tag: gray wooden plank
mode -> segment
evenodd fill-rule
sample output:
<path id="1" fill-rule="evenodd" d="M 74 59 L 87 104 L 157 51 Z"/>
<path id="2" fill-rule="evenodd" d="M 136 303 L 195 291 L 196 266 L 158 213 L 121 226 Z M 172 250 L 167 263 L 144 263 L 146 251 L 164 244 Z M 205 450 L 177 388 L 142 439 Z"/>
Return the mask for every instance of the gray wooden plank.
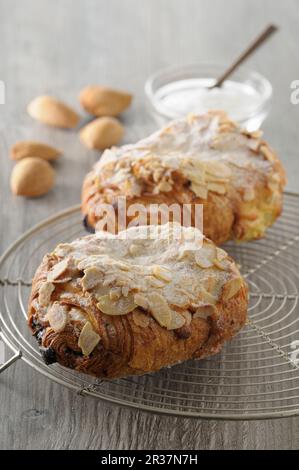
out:
<path id="1" fill-rule="evenodd" d="M 208 0 L 125 0 L 102 0 L 76 1 L 0 0 L 1 27 L 0 32 L 1 55 L 0 78 L 6 84 L 6 105 L 0 105 L 0 211 L 1 215 L 0 246 L 2 251 L 26 229 L 56 211 L 79 201 L 82 178 L 97 157 L 96 153 L 85 150 L 79 142 L 75 133 L 50 130 L 30 120 L 25 111 L 28 100 L 40 93 L 53 93 L 79 108 L 76 98 L 81 87 L 90 82 L 100 82 L 133 90 L 135 97 L 133 108 L 125 115 L 125 123 L 143 125 L 149 122 L 144 104 L 143 85 L 148 75 L 161 67 L 176 64 L 186 64 L 198 61 L 212 61 L 228 63 L 270 19 L 281 26 L 281 32 L 249 61 L 248 65 L 269 77 L 273 83 L 275 92 L 271 114 L 265 124 L 266 135 L 280 154 L 289 174 L 289 189 L 298 190 L 297 125 L 299 114 L 299 107 L 290 104 L 290 82 L 299 78 L 297 55 L 299 13 L 296 0 L 277 2 L 266 0 Z M 195 420 L 154 415 L 110 405 L 90 398 L 82 398 L 41 376 L 20 361 L 0 376 L 0 448 L 31 449 L 43 448 L 92 449 L 223 449 L 287 449 L 299 447 L 299 418 L 293 418 L 252 422 L 226 422 Z M 66 154 L 56 165 L 58 178 L 55 189 L 45 197 L 34 201 L 11 197 L 9 189 L 9 176 L 12 166 L 7 154 L 10 145 L 21 138 L 38 138 L 62 148 Z"/>

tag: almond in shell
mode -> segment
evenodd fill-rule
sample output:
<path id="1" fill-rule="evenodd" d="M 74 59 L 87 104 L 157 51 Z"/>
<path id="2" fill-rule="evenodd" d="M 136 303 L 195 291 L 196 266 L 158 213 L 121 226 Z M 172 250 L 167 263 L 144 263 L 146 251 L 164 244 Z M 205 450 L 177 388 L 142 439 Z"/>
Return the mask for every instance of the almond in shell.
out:
<path id="1" fill-rule="evenodd" d="M 88 124 L 81 130 L 80 135 L 80 139 L 83 144 L 90 149 L 94 149 L 103 150 L 112 146 L 117 145 L 122 138 L 124 134 L 124 128 L 117 119 L 110 117 L 100 117 Z"/>
<path id="2" fill-rule="evenodd" d="M 47 193 L 53 187 L 55 180 L 55 171 L 48 162 L 40 158 L 34 157 L 30 157 L 20 160 L 15 166 L 11 175 L 10 183 L 13 194 L 29 197 L 37 197 Z"/>
<path id="3" fill-rule="evenodd" d="M 33 118 L 45 124 L 55 127 L 71 129 L 77 127 L 79 120 L 79 115 L 71 108 L 67 105 L 61 101 L 53 97 L 45 95 L 37 97 L 29 103 L 27 110 L 29 115 Z"/>
<path id="4" fill-rule="evenodd" d="M 113 89 L 108 87 L 96 85 L 90 85 L 82 90 L 79 96 L 79 100 L 82 107 L 89 113 L 96 116 L 117 116 L 130 106 L 132 99 L 132 95 L 123 91 Z"/>
<path id="5" fill-rule="evenodd" d="M 57 159 L 61 155 L 61 151 L 57 149 L 46 144 L 41 143 L 36 141 L 20 141 L 15 144 L 11 147 L 10 153 L 11 159 L 16 160 L 20 160 L 27 157 L 38 157 L 48 161 L 52 161 Z"/>

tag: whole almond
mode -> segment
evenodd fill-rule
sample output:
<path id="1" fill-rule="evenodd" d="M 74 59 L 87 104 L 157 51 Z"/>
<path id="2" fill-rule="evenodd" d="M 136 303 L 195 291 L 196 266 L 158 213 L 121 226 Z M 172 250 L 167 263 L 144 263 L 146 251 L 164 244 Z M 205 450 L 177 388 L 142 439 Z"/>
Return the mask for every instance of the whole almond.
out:
<path id="1" fill-rule="evenodd" d="M 48 192 L 53 187 L 55 179 L 55 171 L 47 161 L 36 157 L 28 157 L 17 162 L 12 172 L 10 181 L 11 189 L 14 194 L 30 197 L 38 197 Z"/>
<path id="2" fill-rule="evenodd" d="M 93 115 L 98 116 L 117 116 L 127 108 L 130 106 L 132 99 L 132 95 L 123 91 L 117 90 L 107 87 L 96 85 L 90 85 L 85 88 L 80 92 L 79 99 L 81 106 L 88 112 Z"/>
<path id="3" fill-rule="evenodd" d="M 124 129 L 117 119 L 110 117 L 100 117 L 88 124 L 81 130 L 80 134 L 80 138 L 81 142 L 89 148 L 94 149 L 103 150 L 117 144 L 122 138 L 124 134 Z"/>
<path id="4" fill-rule="evenodd" d="M 27 110 L 30 116 L 35 119 L 51 126 L 70 129 L 76 127 L 79 121 L 79 117 L 77 113 L 67 105 L 53 97 L 43 95 L 45 96 L 39 96 L 29 103 Z"/>
<path id="5" fill-rule="evenodd" d="M 11 147 L 10 153 L 11 159 L 16 160 L 20 160 L 27 157 L 38 157 L 50 161 L 56 160 L 61 154 L 61 151 L 57 149 L 46 144 L 34 141 L 19 141 Z"/>

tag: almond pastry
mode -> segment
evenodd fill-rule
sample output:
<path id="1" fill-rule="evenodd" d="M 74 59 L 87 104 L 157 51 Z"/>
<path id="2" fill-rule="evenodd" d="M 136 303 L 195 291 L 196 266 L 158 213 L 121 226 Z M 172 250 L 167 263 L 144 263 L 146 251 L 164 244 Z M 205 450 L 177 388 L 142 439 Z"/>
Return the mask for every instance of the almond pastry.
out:
<path id="1" fill-rule="evenodd" d="M 47 351 L 46 358 L 67 367 L 102 378 L 108 378 L 147 373 L 192 358 L 201 358 L 218 352 L 225 341 L 230 339 L 245 325 L 247 313 L 247 287 L 234 262 L 223 249 L 218 249 L 195 228 L 182 226 L 174 222 L 159 226 L 132 227 L 116 235 L 107 236 L 107 232 L 101 232 L 58 246 L 53 252 L 45 256 L 34 277 L 28 312 L 29 326 L 40 343 L 43 352 Z M 139 251 L 129 252 L 133 240 Z M 179 246 L 189 255 L 183 257 L 179 256 Z M 215 265 L 215 261 L 222 264 L 222 269 Z M 192 233 L 194 238 L 191 245 L 189 237 Z"/>
<path id="2" fill-rule="evenodd" d="M 103 218 L 99 209 L 103 204 L 114 204 L 118 197 L 126 197 L 127 206 L 134 204 L 142 204 L 147 207 L 151 204 L 170 206 L 174 203 L 189 204 L 193 207 L 197 204 L 203 204 L 203 233 L 218 245 L 230 239 L 247 240 L 263 237 L 266 230 L 276 220 L 282 209 L 282 193 L 286 182 L 284 170 L 277 156 L 261 137 L 261 133 L 244 131 L 231 121 L 224 113 L 211 112 L 204 115 L 191 115 L 184 119 L 178 119 L 152 135 L 134 144 L 106 150 L 91 172 L 85 178 L 82 194 L 82 209 L 88 226 L 94 229 Z M 249 220 L 247 215 L 254 212 L 257 216 L 254 220 Z M 126 213 L 126 224 L 132 221 L 132 215 Z M 194 225 L 193 215 L 190 224 Z"/>

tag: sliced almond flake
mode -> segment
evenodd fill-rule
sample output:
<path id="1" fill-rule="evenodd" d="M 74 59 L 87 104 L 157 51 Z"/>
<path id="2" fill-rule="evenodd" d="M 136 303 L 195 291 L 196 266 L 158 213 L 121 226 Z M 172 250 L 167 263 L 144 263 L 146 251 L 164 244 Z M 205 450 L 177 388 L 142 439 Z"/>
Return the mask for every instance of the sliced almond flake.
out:
<path id="1" fill-rule="evenodd" d="M 84 290 L 87 291 L 92 289 L 102 282 L 103 280 L 103 274 L 101 270 L 100 270 L 96 267 L 89 267 L 91 268 L 87 268 L 84 272 L 84 276 L 81 280 L 81 284 Z"/>
<path id="2" fill-rule="evenodd" d="M 227 258 L 228 256 L 228 255 L 225 250 L 222 249 L 218 247 L 216 247 L 216 256 L 217 260 L 221 261 Z"/>
<path id="3" fill-rule="evenodd" d="M 218 129 L 218 132 L 221 133 L 228 133 L 232 132 L 235 128 L 235 125 L 234 127 L 233 123 L 228 122 L 226 123 L 221 123 Z"/>
<path id="4" fill-rule="evenodd" d="M 146 310 L 148 309 L 149 305 L 148 301 L 145 296 L 139 293 L 136 293 L 134 296 L 134 300 L 135 304 L 141 307 Z"/>
<path id="5" fill-rule="evenodd" d="M 200 292 L 202 300 L 205 304 L 209 305 L 213 305 L 215 304 L 217 299 L 209 292 L 202 286 Z"/>
<path id="6" fill-rule="evenodd" d="M 108 315 L 124 315 L 129 313 L 134 310 L 137 306 L 134 301 L 132 294 L 127 297 L 121 297 L 118 301 L 114 301 L 110 299 L 109 295 L 105 295 L 98 298 L 97 307 L 104 313 Z"/>
<path id="7" fill-rule="evenodd" d="M 247 202 L 247 201 L 251 201 L 255 199 L 255 193 L 254 188 L 248 187 L 244 189 L 243 196 L 243 200 Z"/>
<path id="8" fill-rule="evenodd" d="M 243 285 L 243 281 L 241 277 L 237 277 L 230 280 L 223 286 L 223 296 L 222 296 L 225 301 L 229 300 L 231 298 L 240 290 Z"/>
<path id="9" fill-rule="evenodd" d="M 156 169 L 153 173 L 153 179 L 155 183 L 158 183 L 160 180 L 163 174 L 164 171 L 161 167 L 160 169 Z"/>
<path id="10" fill-rule="evenodd" d="M 124 297 L 127 297 L 129 293 L 130 290 L 128 286 L 125 286 L 121 288 L 121 292 Z"/>
<path id="11" fill-rule="evenodd" d="M 70 276 L 67 277 L 59 278 L 55 280 L 51 281 L 56 284 L 61 284 L 69 282 L 73 280 L 74 279 Z"/>
<path id="12" fill-rule="evenodd" d="M 261 145 L 260 147 L 260 151 L 264 156 L 267 160 L 271 161 L 271 162 L 275 160 L 275 158 L 274 154 L 267 145 Z"/>
<path id="13" fill-rule="evenodd" d="M 202 307 L 198 307 L 194 314 L 193 313 L 193 318 L 197 318 L 206 319 L 214 314 L 214 307 L 212 306 L 204 306 Z"/>
<path id="14" fill-rule="evenodd" d="M 153 273 L 156 278 L 166 282 L 171 282 L 172 278 L 171 272 L 167 269 L 158 265 L 157 265 L 153 267 L 152 270 Z"/>
<path id="15" fill-rule="evenodd" d="M 195 251 L 195 258 L 196 264 L 200 267 L 204 269 L 209 268 L 213 266 L 213 260 L 215 256 L 215 249 L 214 247 L 214 252 L 211 252 L 211 250 L 207 250 L 203 247 Z"/>
<path id="16" fill-rule="evenodd" d="M 39 290 L 38 300 L 40 305 L 45 307 L 48 306 L 51 300 L 51 296 L 55 288 L 54 284 L 53 284 L 49 282 L 46 282 L 42 284 Z"/>
<path id="17" fill-rule="evenodd" d="M 263 132 L 261 130 L 251 131 L 251 132 L 246 129 L 241 129 L 241 133 L 246 136 L 253 139 L 259 139 L 263 136 Z"/>
<path id="18" fill-rule="evenodd" d="M 78 342 L 78 345 L 81 349 L 84 356 L 89 356 L 101 339 L 100 335 L 95 332 L 90 322 L 88 320 L 83 327 L 80 334 Z"/>
<path id="19" fill-rule="evenodd" d="M 211 191 L 221 195 L 225 194 L 227 190 L 225 185 L 220 183 L 215 183 L 209 182 L 207 186 L 209 191 Z"/>
<path id="20" fill-rule="evenodd" d="M 247 142 L 248 147 L 254 152 L 258 152 L 261 144 L 261 140 L 259 139 L 253 138 L 249 138 Z"/>
<path id="21" fill-rule="evenodd" d="M 211 161 L 206 164 L 206 178 L 208 179 L 209 175 L 211 175 L 219 179 L 228 179 L 230 178 L 232 173 L 231 170 L 228 165 L 221 162 L 216 162 Z"/>
<path id="22" fill-rule="evenodd" d="M 140 310 L 138 309 L 137 309 L 132 313 L 132 317 L 134 322 L 137 326 L 144 327 L 148 327 L 150 323 L 150 319 L 149 315 L 147 315 Z"/>
<path id="23" fill-rule="evenodd" d="M 54 266 L 50 272 L 48 273 L 47 280 L 50 282 L 52 282 L 59 278 L 67 269 L 69 264 L 69 260 L 67 258 L 63 260 L 54 265 Z"/>
<path id="24" fill-rule="evenodd" d="M 124 271 L 128 271 L 130 270 L 130 266 L 127 264 L 120 261 L 119 260 L 117 264 L 119 268 L 120 269 Z"/>
<path id="25" fill-rule="evenodd" d="M 183 310 L 185 311 L 181 311 L 180 313 L 185 319 L 185 325 L 188 326 L 191 324 L 192 319 L 192 315 L 190 311 L 188 310 Z"/>
<path id="26" fill-rule="evenodd" d="M 171 323 L 172 319 L 172 312 L 169 306 L 164 297 L 159 294 L 155 292 L 151 292 L 148 297 L 149 308 L 153 316 L 160 325 L 167 328 Z"/>
<path id="27" fill-rule="evenodd" d="M 161 181 L 157 186 L 158 191 L 161 192 L 170 192 L 172 189 L 172 187 L 170 183 L 166 181 Z"/>
<path id="28" fill-rule="evenodd" d="M 225 178 L 215 177 L 217 176 L 207 174 L 206 177 L 206 183 L 210 183 L 225 184 L 229 183 L 229 178 Z"/>
<path id="29" fill-rule="evenodd" d="M 153 276 L 145 276 L 144 278 L 150 285 L 151 286 L 155 288 L 163 288 L 165 286 L 165 282 L 162 281 Z"/>
<path id="30" fill-rule="evenodd" d="M 110 290 L 109 295 L 110 299 L 114 301 L 119 299 L 121 297 L 123 289 L 119 287 L 115 287 Z"/>
<path id="31" fill-rule="evenodd" d="M 229 268 L 228 267 L 227 264 L 222 261 L 219 261 L 216 257 L 213 261 L 214 266 L 215 266 L 219 269 L 225 271 Z"/>
<path id="32" fill-rule="evenodd" d="M 82 322 L 81 323 L 86 321 L 86 318 L 83 312 L 83 310 L 77 307 L 72 307 L 69 312 L 69 317 L 71 321 L 80 322 Z"/>
<path id="33" fill-rule="evenodd" d="M 73 246 L 70 244 L 64 243 L 66 244 L 60 244 L 56 247 L 55 252 L 56 255 L 60 257 L 64 257 L 69 254 L 69 253 L 73 251 Z"/>
<path id="34" fill-rule="evenodd" d="M 167 325 L 167 329 L 170 330 L 174 330 L 180 328 L 185 325 L 186 321 L 185 317 L 179 313 L 173 310 L 171 310 L 171 318 L 169 324 Z"/>
<path id="35" fill-rule="evenodd" d="M 50 308 L 47 313 L 46 318 L 49 322 L 51 327 L 56 332 L 62 331 L 65 327 L 67 323 L 68 319 L 68 313 L 66 305 L 62 305 L 57 302 L 55 302 Z"/>
<path id="36" fill-rule="evenodd" d="M 206 200 L 208 196 L 208 190 L 207 186 L 203 184 L 201 185 L 191 182 L 191 189 L 195 194 L 197 196 L 202 199 Z"/>
<path id="37" fill-rule="evenodd" d="M 278 190 L 278 185 L 277 183 L 269 182 L 268 181 L 267 185 L 269 189 L 273 192 L 274 192 Z"/>

